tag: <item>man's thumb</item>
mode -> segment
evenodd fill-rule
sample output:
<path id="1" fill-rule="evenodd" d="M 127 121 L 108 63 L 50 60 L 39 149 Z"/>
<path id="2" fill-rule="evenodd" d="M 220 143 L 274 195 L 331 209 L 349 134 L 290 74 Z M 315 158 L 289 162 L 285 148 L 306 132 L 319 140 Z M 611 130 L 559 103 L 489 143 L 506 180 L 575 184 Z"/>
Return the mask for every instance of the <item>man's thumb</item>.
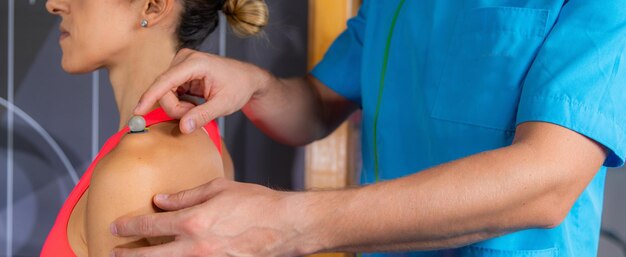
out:
<path id="1" fill-rule="evenodd" d="M 211 101 L 209 101 L 193 108 L 182 117 L 180 123 L 181 132 L 188 134 L 193 132 L 197 129 L 207 124 L 217 117 L 215 116 L 220 110 L 216 108 L 220 108 Z"/>
<path id="2" fill-rule="evenodd" d="M 174 211 L 187 208 L 201 203 L 203 202 L 204 198 L 200 198 L 198 194 L 194 193 L 194 189 L 184 191 L 174 194 L 159 194 L 155 196 L 153 200 L 156 206 L 163 210 L 170 211 Z"/>
<path id="3" fill-rule="evenodd" d="M 216 178 L 216 179 L 198 187 L 173 194 L 159 194 L 154 197 L 153 201 L 157 207 L 167 211 L 174 211 L 187 208 L 204 203 L 222 191 L 225 184 L 226 180 L 222 178 Z"/>

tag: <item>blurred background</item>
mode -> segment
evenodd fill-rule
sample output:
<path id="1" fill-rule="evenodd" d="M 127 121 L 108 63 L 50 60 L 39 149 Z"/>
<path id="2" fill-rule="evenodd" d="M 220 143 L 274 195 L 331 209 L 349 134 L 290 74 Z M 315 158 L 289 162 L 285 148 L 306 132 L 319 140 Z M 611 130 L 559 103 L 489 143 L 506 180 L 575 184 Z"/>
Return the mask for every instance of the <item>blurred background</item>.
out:
<path id="1" fill-rule="evenodd" d="M 106 139 L 117 131 L 118 117 L 107 74 L 104 70 L 82 75 L 67 75 L 60 67 L 61 52 L 58 43 L 60 18 L 47 14 L 43 0 L 2 0 L 0 4 L 0 256 L 30 257 L 37 256 L 63 202 Z M 219 27 L 203 45 L 202 50 L 253 63 L 281 76 L 306 75 L 308 60 L 309 1 L 303 0 L 266 0 L 270 8 L 271 20 L 263 38 L 241 39 L 234 36 L 226 26 Z M 305 160 L 304 148 L 292 148 L 275 143 L 265 136 L 239 112 L 226 118 L 223 124 L 224 138 L 235 164 L 238 181 L 257 183 L 275 188 L 302 190 L 305 186 L 304 178 Z M 603 224 L 604 228 L 599 257 L 626 257 L 626 246 L 623 241 L 626 235 L 626 170 L 610 170 L 607 181 Z"/>

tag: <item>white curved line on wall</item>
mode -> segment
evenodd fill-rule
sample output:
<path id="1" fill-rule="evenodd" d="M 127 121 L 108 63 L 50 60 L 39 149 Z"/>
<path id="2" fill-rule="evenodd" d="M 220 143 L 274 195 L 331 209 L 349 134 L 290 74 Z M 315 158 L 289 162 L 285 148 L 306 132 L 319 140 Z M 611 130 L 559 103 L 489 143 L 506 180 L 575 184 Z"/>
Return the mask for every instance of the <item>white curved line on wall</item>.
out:
<path id="1" fill-rule="evenodd" d="M 8 257 L 13 257 L 13 201 L 14 187 L 13 183 L 14 169 L 14 158 L 13 153 L 14 148 L 13 144 L 14 136 L 14 112 L 12 103 L 14 99 L 14 28 L 15 0 L 9 0 L 7 3 L 7 19 L 7 75 L 7 127 L 7 152 L 6 203 L 7 214 L 6 217 L 6 242 L 5 255 Z"/>
<path id="2" fill-rule="evenodd" d="M 0 105 L 9 108 L 9 106 L 12 106 L 14 113 L 21 118 L 36 131 L 37 131 L 42 138 L 51 146 L 53 150 L 59 158 L 67 170 L 74 184 L 77 184 L 79 179 L 78 174 L 72 165 L 69 159 L 58 144 L 46 130 L 36 121 L 30 116 L 18 107 L 10 103 L 5 99 L 0 97 Z"/>

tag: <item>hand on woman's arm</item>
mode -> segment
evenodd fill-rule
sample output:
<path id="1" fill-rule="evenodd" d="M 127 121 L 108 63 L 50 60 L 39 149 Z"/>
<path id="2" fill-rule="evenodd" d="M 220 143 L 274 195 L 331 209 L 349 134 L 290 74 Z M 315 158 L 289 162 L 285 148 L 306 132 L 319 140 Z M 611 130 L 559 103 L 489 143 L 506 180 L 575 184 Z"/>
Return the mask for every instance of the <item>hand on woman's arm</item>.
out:
<path id="1" fill-rule="evenodd" d="M 180 118 L 181 131 L 188 133 L 219 117 L 231 114 L 243 108 L 244 112 L 258 127 L 278 141 L 293 145 L 303 145 L 327 135 L 358 107 L 337 94 L 312 77 L 285 79 L 276 78 L 272 74 L 253 65 L 230 59 L 187 49 L 182 49 L 177 54 L 170 68 L 156 80 L 148 91 L 142 97 L 134 114 L 146 114 L 157 101 L 171 117 Z M 179 100 L 176 94 L 188 94 L 204 98 L 207 102 L 197 107 Z"/>
<path id="2" fill-rule="evenodd" d="M 321 251 L 375 251 L 420 250 L 450 248 L 464 245 L 520 230 L 531 228 L 548 228 L 556 226 L 564 219 L 575 201 L 597 172 L 606 157 L 605 149 L 592 140 L 565 128 L 546 123 L 530 122 L 518 126 L 515 143 L 510 146 L 464 158 L 406 177 L 362 188 L 339 191 L 297 193 L 281 193 L 256 186 L 224 181 L 213 182 L 166 199 L 154 201 L 162 208 L 175 212 L 121 219 L 116 222 L 116 233 L 123 236 L 144 235 L 176 235 L 177 243 L 171 243 L 158 249 L 144 248 L 131 251 L 116 251 L 118 257 L 151 256 L 169 256 L 166 251 L 177 251 L 178 256 L 241 254 L 257 255 L 260 249 L 265 250 L 261 256 L 294 256 Z M 226 212 L 238 219 L 225 219 L 216 215 Z M 182 244 L 195 246 L 183 249 Z"/>

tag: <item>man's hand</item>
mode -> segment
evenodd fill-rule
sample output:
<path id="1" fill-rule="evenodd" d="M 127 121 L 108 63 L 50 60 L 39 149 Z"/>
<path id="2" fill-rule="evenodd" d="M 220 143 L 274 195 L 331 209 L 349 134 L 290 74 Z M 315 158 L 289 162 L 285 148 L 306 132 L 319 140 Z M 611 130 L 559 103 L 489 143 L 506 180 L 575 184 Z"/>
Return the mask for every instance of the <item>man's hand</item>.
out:
<path id="1" fill-rule="evenodd" d="M 159 76 L 151 86 L 142 96 L 134 112 L 137 115 L 144 115 L 158 102 L 171 118 L 180 119 L 180 128 L 182 133 L 190 133 L 216 118 L 228 115 L 241 109 L 256 126 L 276 141 L 290 145 L 304 145 L 319 139 L 329 134 L 351 114 L 358 106 L 333 91 L 321 82 L 311 76 L 281 79 L 254 65 L 222 57 L 183 48 L 176 55 L 169 69 Z M 205 99 L 206 103 L 197 106 L 178 99 L 183 95 L 191 95 Z"/>
<path id="2" fill-rule="evenodd" d="M 156 195 L 154 201 L 159 207 L 170 212 L 129 218 L 121 218 L 112 224 L 111 231 L 114 235 L 125 236 L 157 237 L 162 236 L 175 236 L 175 241 L 165 244 L 151 247 L 134 249 L 113 249 L 111 256 L 122 257 L 136 257 L 140 256 L 161 257 L 192 256 L 296 256 L 303 253 L 301 224 L 296 224 L 295 219 L 302 216 L 302 201 L 295 200 L 301 194 L 280 192 L 256 185 L 233 182 L 225 179 L 217 179 L 200 187 L 168 196 Z"/>
<path id="3" fill-rule="evenodd" d="M 157 78 L 148 91 L 143 94 L 134 112 L 138 115 L 143 115 L 150 111 L 151 106 L 158 102 L 168 115 L 174 118 L 180 119 L 180 128 L 183 133 L 189 133 L 218 117 L 228 115 L 239 110 L 249 101 L 252 96 L 260 91 L 260 85 L 266 80 L 271 80 L 273 77 L 258 67 L 241 62 L 209 54 L 187 49 L 181 49 L 176 55 L 169 69 Z M 189 103 L 179 100 L 178 96 L 186 94 L 204 98 L 207 102 L 196 107 Z"/>

